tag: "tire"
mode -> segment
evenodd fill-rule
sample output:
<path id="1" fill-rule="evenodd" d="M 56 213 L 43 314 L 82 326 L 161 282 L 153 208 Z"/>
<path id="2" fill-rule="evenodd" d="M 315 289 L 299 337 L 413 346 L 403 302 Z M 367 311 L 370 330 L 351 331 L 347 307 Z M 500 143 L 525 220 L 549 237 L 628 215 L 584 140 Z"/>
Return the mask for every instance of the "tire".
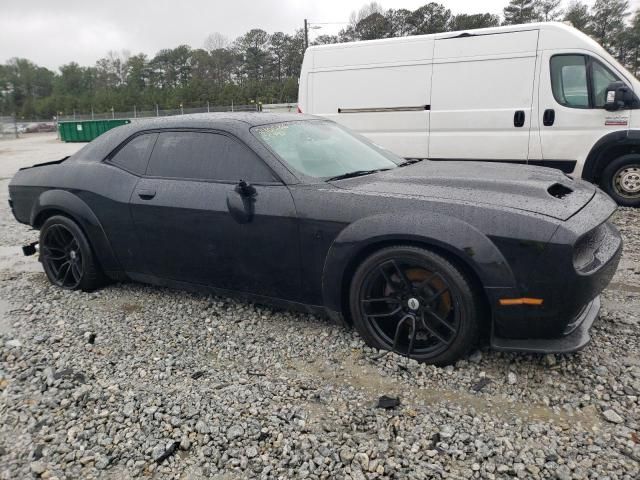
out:
<path id="1" fill-rule="evenodd" d="M 608 164 L 603 171 L 600 182 L 601 188 L 613 198 L 619 206 L 636 207 L 640 206 L 640 154 L 628 154 L 617 158 Z"/>
<path id="2" fill-rule="evenodd" d="M 463 357 L 477 341 L 480 321 L 479 314 L 482 310 L 478 296 L 464 274 L 444 257 L 426 249 L 408 246 L 395 246 L 379 250 L 364 260 L 355 271 L 350 288 L 349 304 L 354 326 L 369 346 L 407 355 L 419 361 L 436 365 L 447 365 Z"/>
<path id="3" fill-rule="evenodd" d="M 47 219 L 40 230 L 40 259 L 48 279 L 53 284 L 64 289 L 71 290 L 93 291 L 104 284 L 104 276 L 96 260 L 86 236 L 75 222 L 66 216 L 56 215 Z"/>

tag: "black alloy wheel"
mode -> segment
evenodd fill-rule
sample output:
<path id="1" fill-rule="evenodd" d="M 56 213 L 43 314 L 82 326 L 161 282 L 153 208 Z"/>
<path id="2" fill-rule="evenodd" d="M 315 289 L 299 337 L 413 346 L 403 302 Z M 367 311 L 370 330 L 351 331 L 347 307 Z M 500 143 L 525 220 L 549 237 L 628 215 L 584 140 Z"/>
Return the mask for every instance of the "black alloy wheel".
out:
<path id="1" fill-rule="evenodd" d="M 446 364 L 456 360 L 468 350 L 477 337 L 476 302 L 472 288 L 460 271 L 444 258 L 428 250 L 412 247 L 392 247 L 377 252 L 367 259 L 356 271 L 351 290 L 351 308 L 354 324 L 367 343 L 372 346 L 412 357 L 418 360 L 436 364 Z"/>
<path id="2" fill-rule="evenodd" d="M 103 276 L 96 262 L 88 242 L 82 230 L 69 218 L 57 215 L 48 219 L 41 228 L 40 235 L 40 259 L 46 274 L 51 283 L 59 287 L 69 290 L 79 290 L 90 291 L 98 287 L 102 282 Z"/>
<path id="3" fill-rule="evenodd" d="M 82 254 L 77 240 L 71 231 L 65 226 L 60 224 L 56 224 L 47 229 L 41 245 L 42 253 L 42 259 L 45 270 L 51 273 L 49 278 L 58 286 L 68 289 L 77 289 L 81 281 L 83 273 L 83 263 Z"/>

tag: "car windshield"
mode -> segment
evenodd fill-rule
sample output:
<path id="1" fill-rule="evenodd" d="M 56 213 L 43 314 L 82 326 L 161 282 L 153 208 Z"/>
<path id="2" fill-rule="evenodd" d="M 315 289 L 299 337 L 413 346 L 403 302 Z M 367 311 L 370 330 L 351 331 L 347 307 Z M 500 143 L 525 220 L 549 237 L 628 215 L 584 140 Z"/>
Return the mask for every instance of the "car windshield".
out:
<path id="1" fill-rule="evenodd" d="M 404 160 L 391 153 L 383 150 L 368 141 L 349 132 L 333 122 L 318 120 L 320 121 L 302 121 L 271 124 L 255 128 L 253 132 L 293 169 L 307 176 L 324 179 L 333 179 L 344 176 L 372 173 L 376 171 L 393 169 Z"/>

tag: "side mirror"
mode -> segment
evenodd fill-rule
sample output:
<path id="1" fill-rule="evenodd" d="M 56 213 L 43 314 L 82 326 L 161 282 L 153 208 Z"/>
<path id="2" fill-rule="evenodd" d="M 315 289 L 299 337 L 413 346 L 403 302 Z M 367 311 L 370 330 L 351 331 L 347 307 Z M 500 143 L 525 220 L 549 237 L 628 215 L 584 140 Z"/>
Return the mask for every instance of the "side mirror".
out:
<path id="1" fill-rule="evenodd" d="M 255 187 L 243 180 L 240 180 L 235 189 L 236 192 L 245 197 L 251 197 L 255 195 L 256 191 Z"/>
<path id="2" fill-rule="evenodd" d="M 619 82 L 613 82 L 609 84 L 606 90 L 605 104 L 604 108 L 608 111 L 615 111 L 626 108 L 625 107 L 632 102 L 633 93 L 623 82 L 617 81 Z"/>

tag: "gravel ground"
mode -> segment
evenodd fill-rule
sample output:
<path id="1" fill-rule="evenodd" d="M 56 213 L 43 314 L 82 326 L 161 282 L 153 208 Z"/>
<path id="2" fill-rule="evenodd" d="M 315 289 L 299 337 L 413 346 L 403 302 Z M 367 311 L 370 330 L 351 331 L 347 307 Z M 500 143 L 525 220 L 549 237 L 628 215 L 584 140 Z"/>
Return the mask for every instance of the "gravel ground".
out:
<path id="1" fill-rule="evenodd" d="M 626 240 L 622 264 L 610 288 L 604 293 L 601 317 L 594 326 L 592 343 L 580 353 L 563 356 L 518 355 L 479 350 L 454 366 L 439 368 L 422 365 L 391 354 L 378 361 L 356 334 L 317 317 L 266 308 L 234 300 L 132 284 L 115 284 L 91 294 L 66 292 L 49 285 L 34 258 L 19 258 L 17 246 L 36 238 L 36 232 L 14 222 L 6 205 L 6 186 L 16 158 L 42 160 L 43 151 L 66 154 L 78 146 L 61 145 L 44 136 L 21 150 L 24 140 L 0 142 L 0 220 L 0 478 L 219 478 L 320 478 L 324 479 L 431 478 L 636 479 L 640 477 L 640 325 L 640 211 L 622 208 L 614 217 Z M 379 396 L 399 397 L 400 405 L 388 409 L 378 408 Z"/>

